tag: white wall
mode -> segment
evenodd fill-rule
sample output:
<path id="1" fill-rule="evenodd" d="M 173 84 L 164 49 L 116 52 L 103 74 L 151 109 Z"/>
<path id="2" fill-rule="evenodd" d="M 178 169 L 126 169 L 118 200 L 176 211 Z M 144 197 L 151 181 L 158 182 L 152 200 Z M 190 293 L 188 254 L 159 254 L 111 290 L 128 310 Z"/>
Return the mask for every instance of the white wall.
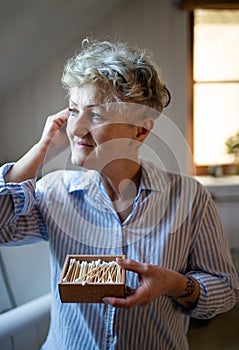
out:
<path id="1" fill-rule="evenodd" d="M 69 38 L 69 47 L 51 62 L 38 71 L 20 87 L 0 101 L 0 118 L 1 122 L 0 137 L 0 163 L 11 160 L 15 160 L 25 153 L 32 144 L 37 141 L 41 133 L 46 116 L 59 110 L 66 105 L 65 94 L 60 85 L 60 77 L 65 59 L 72 55 L 74 49 L 79 46 L 82 38 L 91 34 L 95 37 L 100 38 L 110 37 L 125 41 L 137 46 L 150 49 L 154 55 L 158 64 L 161 68 L 166 83 L 172 94 L 172 103 L 165 111 L 166 115 L 173 121 L 185 136 L 187 132 L 188 106 L 187 91 L 188 31 L 188 19 L 186 13 L 178 9 L 173 0 L 132 0 L 124 2 L 120 6 L 112 8 L 111 15 L 103 19 L 100 25 L 92 26 L 92 31 L 79 33 L 79 40 L 71 42 Z M 163 152 L 162 161 L 169 170 L 178 170 L 172 157 L 167 154 L 166 148 L 180 150 L 180 157 L 179 161 L 181 170 L 187 171 L 189 154 L 181 141 L 182 137 L 173 125 L 173 128 L 164 128 L 163 133 L 167 146 Z M 154 140 L 149 142 L 151 146 L 160 152 L 161 147 Z M 175 130 L 180 139 L 181 145 L 175 144 Z M 52 168 L 59 167 L 61 163 L 57 162 Z M 160 124 L 156 132 L 160 131 Z"/>

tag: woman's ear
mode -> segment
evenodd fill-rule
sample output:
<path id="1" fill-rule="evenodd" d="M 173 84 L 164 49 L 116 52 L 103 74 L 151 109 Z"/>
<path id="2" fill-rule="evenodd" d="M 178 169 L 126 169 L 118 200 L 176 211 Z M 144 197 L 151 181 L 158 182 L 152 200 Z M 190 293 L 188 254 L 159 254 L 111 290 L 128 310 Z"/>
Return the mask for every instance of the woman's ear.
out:
<path id="1" fill-rule="evenodd" d="M 136 140 L 140 142 L 144 142 L 144 141 L 152 129 L 154 125 L 154 119 L 152 118 L 144 118 L 140 124 L 140 125 L 137 126 L 137 129 Z"/>

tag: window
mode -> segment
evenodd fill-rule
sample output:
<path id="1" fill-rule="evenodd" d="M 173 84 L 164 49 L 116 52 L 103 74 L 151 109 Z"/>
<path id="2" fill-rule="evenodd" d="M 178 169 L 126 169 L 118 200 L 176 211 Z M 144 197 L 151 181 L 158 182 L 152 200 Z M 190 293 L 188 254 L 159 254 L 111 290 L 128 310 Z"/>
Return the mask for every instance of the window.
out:
<path id="1" fill-rule="evenodd" d="M 232 161 L 231 155 L 228 155 L 225 143 L 228 138 L 239 131 L 239 10 L 210 10 L 198 9 L 193 12 L 194 19 L 193 24 L 193 146 L 194 160 L 198 170 L 200 167 L 206 169 L 209 165 L 230 164 Z M 197 171 L 199 175 L 201 171 Z"/>

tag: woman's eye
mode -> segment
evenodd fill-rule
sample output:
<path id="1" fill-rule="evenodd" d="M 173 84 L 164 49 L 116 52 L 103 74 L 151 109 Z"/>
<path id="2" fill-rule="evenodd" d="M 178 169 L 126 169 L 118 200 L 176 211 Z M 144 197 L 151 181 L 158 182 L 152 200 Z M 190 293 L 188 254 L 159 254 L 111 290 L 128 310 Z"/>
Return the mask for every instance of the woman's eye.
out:
<path id="1" fill-rule="evenodd" d="M 102 117 L 103 116 L 99 114 L 91 111 L 90 114 L 90 120 L 91 118 L 92 122 L 98 123 L 96 122 L 101 122 L 105 119 Z"/>
<path id="2" fill-rule="evenodd" d="M 69 108 L 70 114 L 73 116 L 77 116 L 78 114 L 78 110 L 74 108 Z"/>

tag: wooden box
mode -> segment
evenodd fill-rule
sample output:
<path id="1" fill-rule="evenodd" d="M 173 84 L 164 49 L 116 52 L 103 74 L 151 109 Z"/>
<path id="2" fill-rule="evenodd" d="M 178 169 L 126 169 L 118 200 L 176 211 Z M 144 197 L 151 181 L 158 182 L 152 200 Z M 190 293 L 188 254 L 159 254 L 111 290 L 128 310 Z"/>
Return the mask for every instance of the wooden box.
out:
<path id="1" fill-rule="evenodd" d="M 62 302 L 67 303 L 101 303 L 103 298 L 107 296 L 120 297 L 125 297 L 126 281 L 126 273 L 124 269 L 121 270 L 121 283 L 112 282 L 110 283 L 93 283 L 89 282 L 85 283 L 75 282 L 70 282 L 65 280 L 65 276 L 69 270 L 71 259 L 78 260 L 80 264 L 82 261 L 89 262 L 96 261 L 99 259 L 107 263 L 112 261 L 116 261 L 116 258 L 119 257 L 125 258 L 125 255 L 100 255 L 102 256 L 94 255 L 67 255 L 65 260 L 60 279 L 58 286 L 59 288 L 60 298 Z"/>

